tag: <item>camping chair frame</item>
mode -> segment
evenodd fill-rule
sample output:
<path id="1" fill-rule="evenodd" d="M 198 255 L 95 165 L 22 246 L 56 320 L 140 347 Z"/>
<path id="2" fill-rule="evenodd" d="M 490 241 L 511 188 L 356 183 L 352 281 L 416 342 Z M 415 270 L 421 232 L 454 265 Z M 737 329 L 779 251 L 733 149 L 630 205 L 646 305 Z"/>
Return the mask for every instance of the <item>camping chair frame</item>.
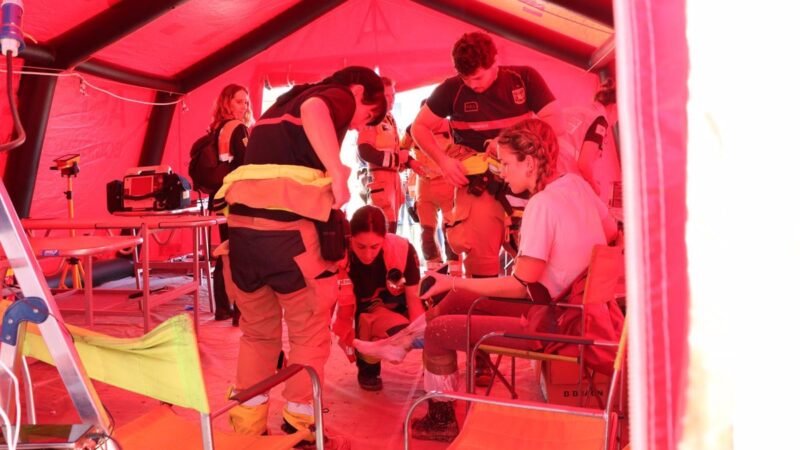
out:
<path id="1" fill-rule="evenodd" d="M 409 431 L 410 420 L 413 412 L 421 403 L 434 398 L 465 401 L 470 404 L 479 403 L 528 410 L 552 412 L 579 417 L 592 417 L 604 420 L 604 431 L 603 450 L 609 450 L 619 447 L 621 434 L 618 426 L 619 416 L 623 406 L 621 396 L 617 399 L 623 379 L 625 356 L 625 341 L 626 330 L 623 330 L 621 342 L 594 340 L 546 333 L 526 335 L 524 339 L 531 339 L 541 341 L 585 345 L 614 346 L 618 347 L 618 353 L 615 363 L 606 403 L 599 409 L 561 405 L 530 401 L 508 400 L 482 396 L 471 393 L 462 394 L 460 393 L 433 391 L 416 400 L 409 408 L 404 421 L 404 450 L 409 450 L 410 446 Z M 489 333 L 499 335 L 503 333 Z"/>
<path id="2" fill-rule="evenodd" d="M 583 385 L 583 374 L 585 373 L 583 365 L 583 345 L 579 343 L 579 353 L 577 357 L 550 354 L 521 349 L 516 349 L 485 345 L 482 342 L 491 337 L 501 337 L 528 340 L 524 335 L 516 335 L 500 333 L 489 333 L 493 336 L 484 335 L 474 346 L 470 344 L 472 335 L 471 324 L 474 310 L 481 302 L 490 301 L 535 305 L 542 303 L 533 302 L 530 294 L 524 299 L 489 297 L 480 297 L 475 300 L 470 307 L 467 314 L 466 334 L 467 350 L 467 384 L 469 393 L 475 393 L 475 376 L 474 371 L 477 355 L 481 352 L 498 354 L 497 358 L 493 363 L 488 355 L 484 355 L 492 371 L 492 377 L 486 392 L 487 396 L 490 393 L 494 380 L 498 379 L 509 391 L 513 398 L 517 398 L 515 377 L 516 361 L 517 356 L 537 360 L 555 360 L 575 363 L 579 365 L 579 385 Z M 556 301 L 547 305 L 554 308 L 573 308 L 580 309 L 582 318 L 580 326 L 580 334 L 584 335 L 583 304 L 570 304 L 565 302 L 568 292 Z M 499 365 L 504 355 L 511 356 L 511 381 L 509 382 L 499 370 Z"/>
<path id="3" fill-rule="evenodd" d="M 584 353 L 585 343 L 570 342 L 578 346 L 578 356 L 567 356 L 527 350 L 522 348 L 486 345 L 483 341 L 498 337 L 522 340 L 534 340 L 526 335 L 502 333 L 490 333 L 480 338 L 476 344 L 472 345 L 471 321 L 475 308 L 483 301 L 497 301 L 511 303 L 523 303 L 532 305 L 545 305 L 551 308 L 578 309 L 580 313 L 579 336 L 563 336 L 570 339 L 584 337 L 586 320 L 585 305 L 592 303 L 616 301 L 612 292 L 599 289 L 600 296 L 589 290 L 595 285 L 603 287 L 614 286 L 607 281 L 616 281 L 612 275 L 618 275 L 618 272 L 603 270 L 602 262 L 608 262 L 607 258 L 614 257 L 611 263 L 623 264 L 621 247 L 598 245 L 593 250 L 590 265 L 582 274 L 577 277 L 576 281 L 585 280 L 581 303 L 569 303 L 568 301 L 573 292 L 572 288 L 568 289 L 558 298 L 553 301 L 536 300 L 536 296 L 532 295 L 530 285 L 525 299 L 485 297 L 478 297 L 468 310 L 466 327 L 467 385 L 469 393 L 475 393 L 475 378 L 476 356 L 479 350 L 485 355 L 492 370 L 492 377 L 485 395 L 489 395 L 495 378 L 499 379 L 510 392 L 513 398 L 517 398 L 515 376 L 517 357 L 542 361 L 563 361 L 578 364 L 578 388 L 582 406 L 585 401 L 583 386 L 584 376 L 588 375 L 590 392 L 593 392 L 594 372 L 587 370 L 584 364 Z M 503 355 L 511 356 L 511 381 L 510 384 L 498 369 Z M 492 362 L 488 354 L 498 354 L 496 361 Z M 594 281 L 599 271 L 600 282 Z M 596 401 L 602 406 L 599 396 Z"/>
<path id="4" fill-rule="evenodd" d="M 492 378 L 498 377 L 508 389 L 514 399 L 518 398 L 515 380 L 515 357 L 524 357 L 530 359 L 552 361 L 564 361 L 579 364 L 579 374 L 578 389 L 581 400 L 581 407 L 585 402 L 583 386 L 583 374 L 589 370 L 584 369 L 582 354 L 586 345 L 618 345 L 611 343 L 605 343 L 599 344 L 595 341 L 578 337 L 556 334 L 541 334 L 523 335 L 500 332 L 491 332 L 484 335 L 477 341 L 468 354 L 468 367 L 475 367 L 476 359 L 478 351 L 485 350 L 491 353 L 498 353 L 498 358 L 494 364 L 489 364 L 493 372 Z M 485 341 L 494 338 L 501 338 L 534 341 L 541 341 L 543 337 L 551 338 L 546 340 L 568 343 L 579 346 L 579 357 L 574 357 L 502 347 L 482 345 Z M 499 361 L 504 354 L 510 355 L 512 359 L 512 371 L 510 384 L 499 371 Z M 596 390 L 594 384 L 594 372 L 590 372 L 588 378 L 588 392 L 597 399 L 598 405 L 602 407 L 602 401 L 600 397 L 593 394 Z M 469 386 L 469 393 L 474 393 L 474 373 L 472 382 Z M 486 393 L 487 396 L 491 389 L 491 382 Z"/>
<path id="5" fill-rule="evenodd" d="M 324 445 L 324 427 L 322 413 L 322 392 L 320 379 L 313 367 L 297 364 L 292 364 L 231 397 L 226 404 L 213 412 L 208 409 L 207 399 L 192 318 L 185 314 L 170 318 L 141 338 L 114 338 L 70 325 L 66 326 L 75 337 L 78 354 L 87 364 L 87 376 L 119 388 L 161 401 L 163 408 L 180 407 L 197 411 L 201 419 L 198 440 L 204 450 L 214 450 L 212 421 L 232 408 L 264 392 L 305 370 L 311 380 L 314 426 L 295 435 L 299 439 L 310 438 L 313 432 L 316 447 L 322 450 Z M 107 371 L 95 364 L 100 361 L 119 367 L 128 367 L 125 362 L 132 361 L 132 355 L 142 355 L 153 350 L 162 351 L 151 360 L 159 362 L 158 370 L 175 370 L 189 374 L 196 373 L 194 377 L 180 378 L 179 388 L 165 392 L 151 389 L 149 385 L 143 385 L 125 375 L 127 371 Z M 28 332 L 24 354 L 52 365 L 52 358 L 43 346 L 41 336 L 36 332 Z M 26 380 L 24 384 L 29 423 L 36 424 L 34 398 L 27 363 L 23 363 L 23 369 Z M 171 357 L 178 353 L 189 355 L 184 359 Z M 110 352 L 102 353 L 103 349 L 114 348 Z M 136 367 L 142 368 L 143 364 L 136 363 Z M 275 443 L 280 446 L 287 442 Z"/>
<path id="6" fill-rule="evenodd" d="M 218 409 L 210 413 L 199 413 L 203 446 L 203 450 L 214 450 L 212 421 L 236 406 L 258 395 L 268 391 L 304 370 L 308 373 L 312 384 L 312 396 L 315 424 L 314 429 L 316 446 L 318 450 L 323 450 L 324 435 L 324 428 L 322 412 L 321 390 L 321 382 L 317 373 L 312 367 L 298 364 L 291 364 L 273 375 L 238 393 L 230 398 L 230 401 Z M 24 369 L 26 379 L 25 388 L 29 414 L 28 419 L 30 424 L 36 424 L 36 416 L 29 413 L 35 410 L 33 395 L 28 367 L 26 362 Z"/>
<path id="7" fill-rule="evenodd" d="M 467 385 L 469 393 L 475 393 L 475 370 L 478 354 L 487 359 L 492 372 L 492 377 L 485 395 L 490 393 L 494 380 L 498 379 L 509 391 L 513 398 L 517 398 L 516 385 L 516 358 L 521 357 L 534 360 L 564 361 L 579 364 L 579 386 L 583 386 L 583 377 L 586 372 L 583 363 L 583 352 L 586 339 L 575 343 L 578 347 L 578 356 L 574 357 L 527 350 L 520 348 L 494 346 L 483 344 L 487 340 L 493 338 L 506 338 L 522 340 L 535 340 L 526 335 L 512 334 L 500 332 L 489 333 L 479 338 L 475 345 L 470 345 L 472 335 L 471 324 L 474 310 L 481 302 L 490 301 L 497 301 L 511 303 L 519 303 L 533 305 L 530 298 L 521 299 L 488 297 L 479 297 L 473 303 L 467 313 L 466 336 L 467 347 L 466 351 L 467 357 Z M 577 305 L 559 301 L 550 304 L 550 307 L 559 308 L 575 308 L 581 310 L 580 336 L 584 335 L 584 325 L 583 304 Z M 504 355 L 511 356 L 511 382 L 499 371 L 499 365 Z M 498 354 L 497 359 L 493 362 L 488 354 Z"/>
<path id="8" fill-rule="evenodd" d="M 314 429 L 316 446 L 318 450 L 323 450 L 324 440 L 323 433 L 324 427 L 323 423 L 321 394 L 322 394 L 320 377 L 312 367 L 298 364 L 291 364 L 273 375 L 231 397 L 228 403 L 210 414 L 201 413 L 203 440 L 203 449 L 208 450 L 214 450 L 213 442 L 212 421 L 234 407 L 258 395 L 268 391 L 272 388 L 282 383 L 303 370 L 307 372 L 311 380 L 314 415 Z"/>

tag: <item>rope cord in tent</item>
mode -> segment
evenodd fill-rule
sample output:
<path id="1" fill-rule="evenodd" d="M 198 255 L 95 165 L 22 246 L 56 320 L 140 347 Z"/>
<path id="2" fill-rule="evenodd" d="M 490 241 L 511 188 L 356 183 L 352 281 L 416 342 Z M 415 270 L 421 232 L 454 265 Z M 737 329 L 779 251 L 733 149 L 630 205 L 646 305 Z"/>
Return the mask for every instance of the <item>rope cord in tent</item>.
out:
<path id="1" fill-rule="evenodd" d="M 0 69 L 0 71 L 8 72 L 10 78 L 12 72 L 16 74 L 58 77 L 77 77 L 81 82 L 82 86 L 86 86 L 115 98 L 125 101 L 144 105 L 157 106 L 164 106 L 177 104 L 183 102 L 183 98 L 167 102 L 152 102 L 135 99 L 117 94 L 93 84 L 80 74 L 75 72 L 62 72 L 58 73 L 42 71 L 46 68 L 35 70 L 22 70 L 12 71 L 9 65 L 9 69 Z M 181 93 L 171 93 L 178 95 L 185 95 Z"/>
<path id="2" fill-rule="evenodd" d="M 7 89 L 9 105 L 12 114 L 14 125 L 14 130 L 16 131 L 17 137 L 10 142 L 0 145 L 0 153 L 8 151 L 22 145 L 26 139 L 26 134 L 22 125 L 14 97 L 13 84 L 12 53 L 9 49 L 6 53 L 7 77 Z"/>

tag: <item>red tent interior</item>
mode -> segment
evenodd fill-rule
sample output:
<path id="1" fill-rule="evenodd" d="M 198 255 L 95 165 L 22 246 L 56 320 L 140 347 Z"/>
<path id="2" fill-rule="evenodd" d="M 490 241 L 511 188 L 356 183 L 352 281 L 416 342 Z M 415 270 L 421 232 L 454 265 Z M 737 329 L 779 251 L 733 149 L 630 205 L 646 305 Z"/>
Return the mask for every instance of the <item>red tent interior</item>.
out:
<path id="1" fill-rule="evenodd" d="M 682 34 L 684 19 L 683 3 L 653 6 L 637 0 L 569 0 L 547 1 L 495 0 L 273 0 L 206 0 L 24 0 L 24 26 L 27 47 L 15 61 L 14 87 L 29 134 L 28 141 L 11 156 L 1 155 L 5 181 L 21 216 L 66 216 L 63 179 L 49 169 L 51 159 L 67 153 L 81 154 L 81 173 L 75 188 L 76 215 L 103 216 L 105 183 L 122 177 L 127 168 L 148 164 L 167 164 L 179 173 L 186 173 L 189 147 L 208 125 L 211 104 L 222 86 L 233 81 L 248 86 L 257 109 L 263 87 L 315 81 L 348 64 L 374 67 L 397 81 L 398 91 L 433 83 L 453 74 L 450 56 L 451 45 L 462 33 L 481 28 L 495 35 L 501 64 L 530 64 L 543 74 L 557 98 L 566 106 L 590 101 L 603 76 L 618 77 L 623 158 L 626 172 L 626 200 L 627 231 L 635 241 L 627 262 L 647 267 L 628 272 L 637 276 L 634 336 L 648 343 L 633 346 L 632 366 L 646 380 L 632 397 L 648 407 L 638 411 L 648 422 L 633 433 L 648 437 L 648 448 L 675 448 L 679 434 L 686 369 L 686 319 L 688 299 L 683 238 L 685 162 L 686 49 Z M 8 141 L 12 127 L 7 101 L 0 105 L 0 140 Z M 664 71 L 650 63 L 654 55 L 671 69 Z M 665 186 L 661 178 L 666 170 L 673 170 Z M 652 150 L 654 141 L 668 154 Z M 663 96 L 649 95 L 656 86 Z M 631 212 L 644 218 L 630 220 Z"/>

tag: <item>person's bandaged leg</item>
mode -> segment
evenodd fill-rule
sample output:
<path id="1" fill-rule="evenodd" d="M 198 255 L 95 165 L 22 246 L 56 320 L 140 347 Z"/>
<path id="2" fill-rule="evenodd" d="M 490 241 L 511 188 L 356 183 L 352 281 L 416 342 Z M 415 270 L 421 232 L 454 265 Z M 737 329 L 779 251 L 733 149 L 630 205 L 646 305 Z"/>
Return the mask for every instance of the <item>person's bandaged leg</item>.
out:
<path id="1" fill-rule="evenodd" d="M 379 360 L 385 360 L 393 363 L 397 363 L 401 362 L 412 348 L 419 348 L 422 337 L 423 338 L 427 324 L 425 315 L 423 314 L 413 321 L 407 327 L 395 334 L 385 339 L 374 341 L 365 341 L 357 339 L 353 340 L 353 345 L 359 352 L 363 354 Z"/>

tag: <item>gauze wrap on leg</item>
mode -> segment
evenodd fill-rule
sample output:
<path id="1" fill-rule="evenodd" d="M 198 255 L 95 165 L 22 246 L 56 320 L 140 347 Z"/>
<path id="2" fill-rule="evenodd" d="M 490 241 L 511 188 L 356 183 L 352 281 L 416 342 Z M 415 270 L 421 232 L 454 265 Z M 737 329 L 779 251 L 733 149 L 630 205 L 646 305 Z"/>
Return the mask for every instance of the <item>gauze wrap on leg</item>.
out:
<path id="1" fill-rule="evenodd" d="M 456 372 L 451 374 L 443 375 L 435 374 L 427 370 L 424 370 L 424 390 L 427 392 L 431 392 L 435 391 L 444 392 L 446 391 L 453 392 L 457 391 L 459 382 L 458 373 Z"/>
<path id="2" fill-rule="evenodd" d="M 403 360 L 410 349 L 414 348 L 415 342 L 423 338 L 427 324 L 425 314 L 418 317 L 405 328 L 397 333 L 385 339 L 374 341 L 365 341 L 357 339 L 353 340 L 353 346 L 361 353 L 380 360 L 385 360 L 392 363 L 398 363 Z"/>

